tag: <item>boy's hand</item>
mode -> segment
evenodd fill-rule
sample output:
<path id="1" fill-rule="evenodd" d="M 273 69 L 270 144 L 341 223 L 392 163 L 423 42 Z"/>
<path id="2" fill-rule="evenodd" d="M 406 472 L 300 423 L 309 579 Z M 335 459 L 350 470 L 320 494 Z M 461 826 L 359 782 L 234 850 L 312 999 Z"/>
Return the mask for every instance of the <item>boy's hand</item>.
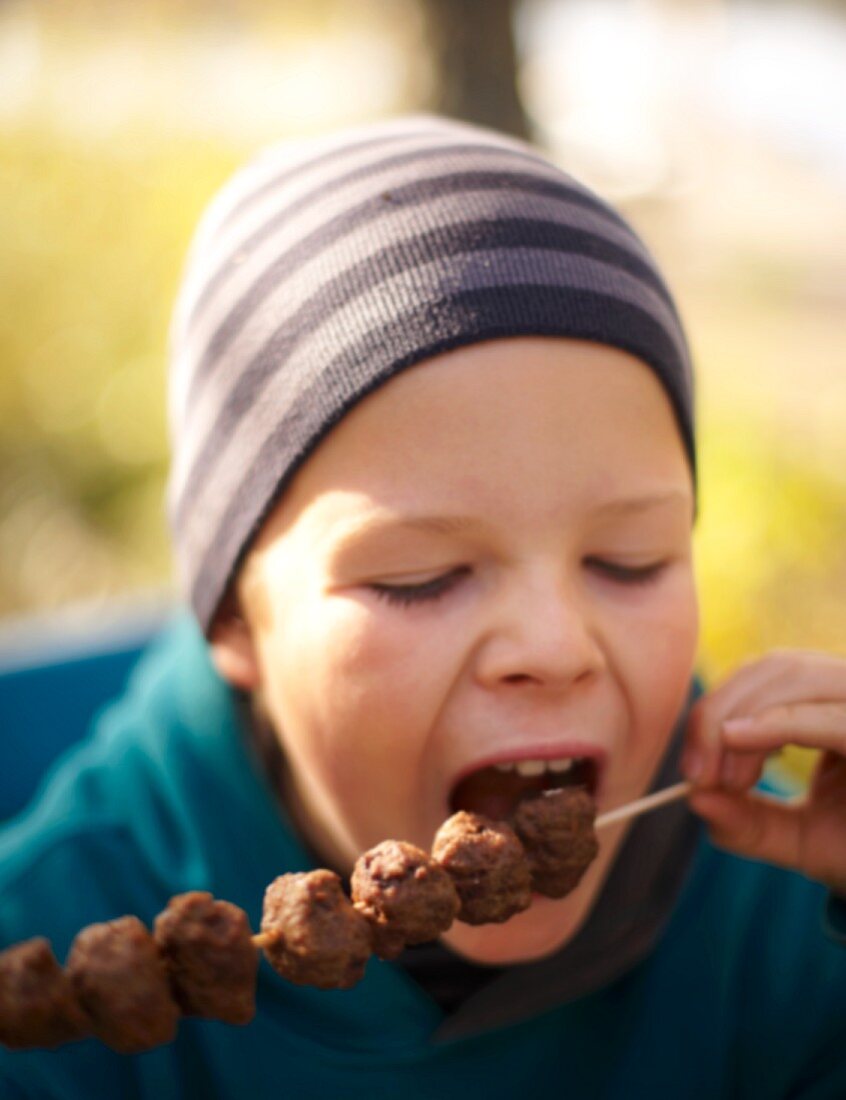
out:
<path id="1" fill-rule="evenodd" d="M 846 896 L 846 660 L 826 653 L 781 650 L 745 665 L 696 702 L 690 715 L 682 770 L 698 787 L 689 798 L 690 807 L 708 822 L 714 842 L 737 853 L 797 870 Z M 806 797 L 798 803 L 777 802 L 750 791 L 760 776 L 767 755 L 788 744 L 823 750 Z"/>

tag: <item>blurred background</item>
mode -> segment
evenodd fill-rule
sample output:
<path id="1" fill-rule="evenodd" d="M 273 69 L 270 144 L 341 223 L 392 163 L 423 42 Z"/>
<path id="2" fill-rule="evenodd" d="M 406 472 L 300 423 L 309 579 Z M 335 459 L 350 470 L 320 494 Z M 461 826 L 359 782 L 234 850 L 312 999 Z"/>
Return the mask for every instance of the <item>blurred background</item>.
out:
<path id="1" fill-rule="evenodd" d="M 704 613 L 701 667 L 711 681 L 749 657 L 779 645 L 846 651 L 846 3 L 805 0 L 360 0 L 76 0 L 72 6 L 3 0 L 0 17 L 0 619 L 169 592 L 171 564 L 162 504 L 168 454 L 163 399 L 169 315 L 188 241 L 205 203 L 234 168 L 262 143 L 413 109 L 435 109 L 529 136 L 565 167 L 622 208 L 661 260 L 687 323 L 698 373 L 701 497 L 696 547 Z M 788 765 L 803 770 L 805 758 L 788 756 Z"/>

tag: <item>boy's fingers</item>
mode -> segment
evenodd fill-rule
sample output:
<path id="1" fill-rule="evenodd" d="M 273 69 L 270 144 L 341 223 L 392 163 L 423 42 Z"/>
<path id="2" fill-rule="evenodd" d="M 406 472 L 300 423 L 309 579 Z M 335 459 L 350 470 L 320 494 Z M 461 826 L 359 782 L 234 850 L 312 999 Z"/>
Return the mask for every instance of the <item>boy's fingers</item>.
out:
<path id="1" fill-rule="evenodd" d="M 814 801 L 832 802 L 846 806 L 846 756 L 830 752 L 823 752 L 818 760 L 812 776 L 809 788 L 809 797 Z"/>
<path id="2" fill-rule="evenodd" d="M 719 784 L 725 755 L 719 737 L 719 719 L 715 718 L 713 705 L 702 700 L 690 713 L 685 746 L 681 761 L 681 769 L 686 778 L 698 785 L 709 787 Z"/>
<path id="3" fill-rule="evenodd" d="M 731 791 L 745 791 L 754 786 L 760 778 L 768 754 L 764 752 L 739 752 L 727 751 L 722 754 L 719 777 L 719 782 L 721 786 Z"/>
<path id="4" fill-rule="evenodd" d="M 832 707 L 846 707 L 846 662 L 842 657 L 808 651 L 777 650 L 747 663 L 724 678 L 722 682 L 699 699 L 691 710 L 687 742 L 690 757 L 697 758 L 699 775 L 686 768 L 688 777 L 705 786 L 717 785 L 725 748 L 734 743 L 739 748 L 772 748 L 792 739 L 787 737 L 762 745 L 724 740 L 724 723 L 729 719 L 748 716 L 778 707 L 804 706 L 809 699 L 828 700 Z M 836 751 L 844 751 L 839 745 Z"/>
<path id="5" fill-rule="evenodd" d="M 771 751 L 788 743 L 846 755 L 846 702 L 815 702 L 811 703 L 791 703 L 768 708 L 755 715 L 727 719 L 722 725 L 724 742 L 727 747 L 743 750 Z"/>
<path id="6" fill-rule="evenodd" d="M 751 795 L 742 796 L 713 791 L 700 791 L 690 796 L 690 807 L 709 823 L 711 837 L 715 843 L 740 855 L 765 861 L 797 870 L 804 870 L 802 832 L 805 823 L 801 812 L 770 799 Z"/>
<path id="7" fill-rule="evenodd" d="M 697 739 L 690 737 L 680 764 L 683 775 L 698 786 L 707 787 L 724 786 L 732 790 L 745 790 L 754 785 L 759 779 L 768 755 L 768 750 L 755 748 L 751 750 L 731 751 L 720 746 L 710 750 L 705 749 Z"/>
<path id="8" fill-rule="evenodd" d="M 781 689 L 789 679 L 788 671 L 792 657 L 789 652 L 778 651 L 764 657 L 747 662 L 699 699 L 690 710 L 685 756 L 682 767 L 685 775 L 698 784 L 712 786 L 719 783 L 723 762 L 722 725 L 729 718 L 751 713 Z"/>
<path id="9" fill-rule="evenodd" d="M 697 762 L 695 748 L 690 748 L 683 759 L 684 774 L 699 785 L 707 787 L 721 786 L 731 791 L 743 791 L 753 786 L 759 778 L 768 754 L 789 743 L 823 751 L 846 757 L 846 703 L 790 703 L 768 708 L 755 715 L 725 719 L 722 725 L 722 748 L 711 755 L 710 768 L 700 764 L 700 771 L 695 776 L 692 769 Z"/>
<path id="10" fill-rule="evenodd" d="M 706 820 L 712 840 L 718 845 L 742 856 L 765 861 L 798 871 L 840 892 L 846 892 L 846 825 L 841 816 L 824 824 L 813 803 L 805 800 L 791 805 L 772 798 L 755 794 L 737 795 L 714 791 L 701 791 L 691 795 L 689 800 L 691 808 Z M 825 840 L 820 834 L 825 827 Z"/>

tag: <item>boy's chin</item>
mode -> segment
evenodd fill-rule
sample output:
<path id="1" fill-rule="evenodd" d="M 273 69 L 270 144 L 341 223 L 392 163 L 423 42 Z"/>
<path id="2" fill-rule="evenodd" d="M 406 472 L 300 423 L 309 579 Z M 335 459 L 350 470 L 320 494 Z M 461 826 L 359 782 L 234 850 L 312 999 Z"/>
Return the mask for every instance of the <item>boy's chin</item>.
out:
<path id="1" fill-rule="evenodd" d="M 443 944 L 467 961 L 481 965 L 500 966 L 538 961 L 555 953 L 569 941 L 578 929 L 586 907 L 578 890 L 567 898 L 555 900 L 536 895 L 529 909 L 512 917 L 505 923 L 473 926 L 458 921 L 440 938 Z"/>

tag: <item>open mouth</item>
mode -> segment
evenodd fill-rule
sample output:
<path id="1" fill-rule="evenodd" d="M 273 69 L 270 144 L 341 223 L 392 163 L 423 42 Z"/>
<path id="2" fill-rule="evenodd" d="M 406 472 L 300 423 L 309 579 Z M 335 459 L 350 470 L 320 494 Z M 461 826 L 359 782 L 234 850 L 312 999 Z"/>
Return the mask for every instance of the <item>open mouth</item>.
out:
<path id="1" fill-rule="evenodd" d="M 488 766 L 477 770 L 462 778 L 451 791 L 449 802 L 451 814 L 461 810 L 482 814 L 497 820 L 507 820 L 521 800 L 544 791 L 572 786 L 584 787 L 595 798 L 599 779 L 599 765 L 596 759 L 586 756 L 551 760 L 525 760 Z"/>

